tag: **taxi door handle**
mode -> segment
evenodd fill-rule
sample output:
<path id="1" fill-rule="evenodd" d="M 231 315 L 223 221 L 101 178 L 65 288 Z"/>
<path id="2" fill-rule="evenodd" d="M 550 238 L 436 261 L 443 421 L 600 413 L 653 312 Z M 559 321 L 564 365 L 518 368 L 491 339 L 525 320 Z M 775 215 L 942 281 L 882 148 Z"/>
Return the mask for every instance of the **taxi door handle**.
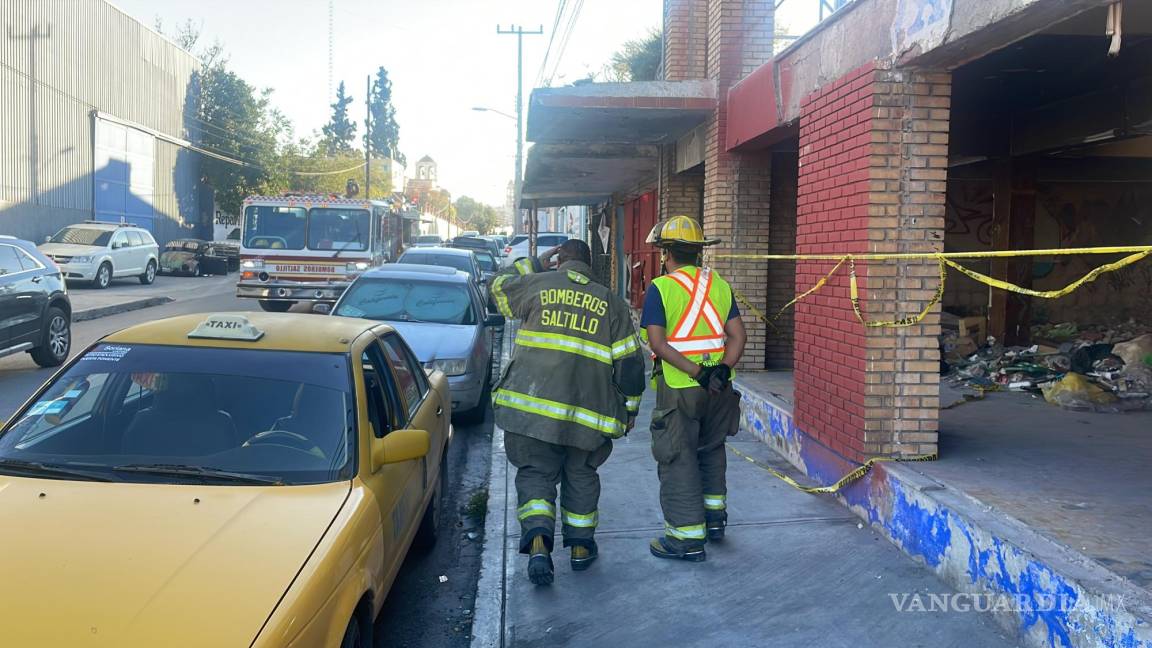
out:
<path id="1" fill-rule="evenodd" d="M 438 406 L 436 412 L 436 417 L 441 417 L 443 413 L 443 407 L 439 405 Z"/>

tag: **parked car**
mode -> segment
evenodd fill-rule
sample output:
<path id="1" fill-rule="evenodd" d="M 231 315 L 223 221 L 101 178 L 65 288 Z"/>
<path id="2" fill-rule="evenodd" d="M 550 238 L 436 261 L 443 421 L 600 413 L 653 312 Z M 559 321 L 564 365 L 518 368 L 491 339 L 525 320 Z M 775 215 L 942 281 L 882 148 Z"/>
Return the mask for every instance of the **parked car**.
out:
<path id="1" fill-rule="evenodd" d="M 431 546 L 436 540 L 450 428 L 448 383 L 442 372 L 425 373 L 402 338 L 388 325 L 361 319 L 256 313 L 182 316 L 137 325 L 103 338 L 40 388 L 0 431 L 0 514 L 18 533 L 0 534 L 0 553 L 20 558 L 5 562 L 5 577 L 21 586 L 0 588 L 5 646 L 70 646 L 98 631 L 98 643 L 109 646 L 251 646 L 255 648 L 362 646 L 410 546 Z"/>
<path id="2" fill-rule="evenodd" d="M 476 230 L 467 230 L 462 232 L 459 236 L 466 237 L 478 237 L 480 233 Z"/>
<path id="3" fill-rule="evenodd" d="M 403 264 L 426 265 L 434 265 L 447 267 L 465 272 L 478 284 L 484 283 L 484 276 L 478 261 L 471 250 L 439 247 L 441 248 L 419 248 L 406 250 L 396 262 Z"/>
<path id="4" fill-rule="evenodd" d="M 427 247 L 441 247 L 445 242 L 437 235 L 422 235 L 412 238 L 412 247 L 420 248 Z"/>
<path id="5" fill-rule="evenodd" d="M 166 244 L 160 258 L 159 268 L 161 273 L 180 274 L 193 276 L 216 275 L 228 275 L 230 265 L 227 253 L 214 243 L 197 239 L 175 239 Z"/>
<path id="6" fill-rule="evenodd" d="M 529 241 L 527 235 L 522 234 L 514 236 L 505 248 L 506 263 L 511 263 L 517 259 L 529 256 Z M 571 236 L 561 233 L 543 232 L 537 234 L 537 255 L 551 248 L 566 242 Z"/>
<path id="7" fill-rule="evenodd" d="M 491 280 L 500 269 L 500 264 L 496 257 L 490 252 L 486 250 L 473 250 L 473 253 L 476 257 L 481 269 L 483 282 L 486 283 Z"/>
<path id="8" fill-rule="evenodd" d="M 215 248 L 217 256 L 223 256 L 228 260 L 228 271 L 238 271 L 240 268 L 240 243 L 241 231 L 239 227 L 234 227 L 225 238 L 211 241 Z"/>
<path id="9" fill-rule="evenodd" d="M 499 250 L 501 256 L 503 256 L 504 250 L 507 245 L 507 237 L 500 235 L 486 235 L 479 237 L 495 242 Z"/>
<path id="10" fill-rule="evenodd" d="M 159 247 L 149 231 L 132 225 L 92 221 L 65 226 L 39 246 L 40 251 L 53 260 L 67 279 L 73 279 L 90 282 L 93 287 L 103 289 L 109 286 L 113 278 L 138 277 L 141 284 L 147 285 L 153 283 L 158 270 Z"/>
<path id="11" fill-rule="evenodd" d="M 333 315 L 385 321 L 402 335 L 427 370 L 439 370 L 447 375 L 451 390 L 452 410 L 464 423 L 482 422 L 491 396 L 493 329 L 504 325 L 504 317 L 498 314 L 488 314 L 478 288 L 467 273 L 442 266 L 400 264 L 386 265 L 366 272 L 352 284 L 335 305 Z"/>
<path id="12" fill-rule="evenodd" d="M 477 237 L 460 236 L 453 239 L 448 245 L 448 247 L 463 249 L 480 250 L 489 252 L 494 258 L 499 259 L 501 254 L 500 249 L 494 241 Z"/>
<path id="13" fill-rule="evenodd" d="M 0 357 L 25 351 L 30 354 L 34 362 L 43 367 L 53 367 L 62 364 L 69 354 L 71 341 L 71 304 L 66 291 L 64 278 L 54 262 L 37 250 L 33 243 L 0 234 Z"/>

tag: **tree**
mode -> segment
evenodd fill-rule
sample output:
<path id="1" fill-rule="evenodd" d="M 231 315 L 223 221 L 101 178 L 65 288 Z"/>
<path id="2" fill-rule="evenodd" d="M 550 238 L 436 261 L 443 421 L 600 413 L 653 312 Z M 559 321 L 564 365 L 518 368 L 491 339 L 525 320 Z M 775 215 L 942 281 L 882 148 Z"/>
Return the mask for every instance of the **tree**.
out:
<path id="1" fill-rule="evenodd" d="M 201 61 L 201 69 L 194 73 L 188 94 L 185 114 L 188 137 L 199 147 L 230 159 L 226 160 L 206 155 L 200 159 L 201 176 L 214 189 L 217 203 L 224 212 L 239 215 L 244 197 L 254 194 L 278 192 L 287 186 L 288 174 L 280 154 L 280 148 L 291 130 L 289 121 L 270 104 L 271 90 L 258 91 L 228 68 L 228 60 L 219 41 L 196 52 L 200 37 L 199 29 L 189 20 L 178 29 L 174 40 Z"/>
<path id="2" fill-rule="evenodd" d="M 345 84 L 342 80 L 337 88 L 336 102 L 330 105 L 333 110 L 329 123 L 322 127 L 324 151 L 330 157 L 342 154 L 349 154 L 354 150 L 353 145 L 356 136 L 357 124 L 348 118 L 348 106 L 355 100 L 346 94 Z"/>
<path id="3" fill-rule="evenodd" d="M 377 69 L 376 77 L 372 85 L 372 91 L 369 103 L 369 111 L 371 122 L 371 135 L 368 144 L 370 152 L 377 156 L 396 160 L 402 165 L 406 163 L 405 157 L 399 150 L 399 128 L 395 118 L 395 110 L 391 102 L 391 84 L 386 70 L 382 66 Z"/>
<path id="4" fill-rule="evenodd" d="M 644 37 L 626 42 L 618 51 L 613 54 L 604 72 L 604 76 L 610 81 L 620 82 L 656 80 L 663 56 L 662 35 L 658 30 L 651 30 Z"/>
<path id="5" fill-rule="evenodd" d="M 459 219 L 466 227 L 477 230 L 482 234 L 488 234 L 495 231 L 500 225 L 501 211 L 493 206 L 481 203 L 467 196 L 462 196 L 455 201 L 456 214 Z"/>

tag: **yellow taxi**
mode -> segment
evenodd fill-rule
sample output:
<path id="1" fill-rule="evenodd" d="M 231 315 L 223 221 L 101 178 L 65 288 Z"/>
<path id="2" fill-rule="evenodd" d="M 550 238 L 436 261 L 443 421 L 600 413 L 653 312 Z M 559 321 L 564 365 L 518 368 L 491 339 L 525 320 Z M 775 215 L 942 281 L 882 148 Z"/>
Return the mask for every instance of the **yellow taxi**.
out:
<path id="1" fill-rule="evenodd" d="M 410 545 L 435 542 L 447 444 L 451 436 L 449 387 L 442 372 L 427 374 L 400 336 L 389 326 L 366 320 L 308 315 L 249 313 L 183 316 L 143 324 L 109 335 L 75 358 L 36 393 L 0 431 L 0 635 L 5 646 L 210 647 L 370 647 L 373 622 Z"/>

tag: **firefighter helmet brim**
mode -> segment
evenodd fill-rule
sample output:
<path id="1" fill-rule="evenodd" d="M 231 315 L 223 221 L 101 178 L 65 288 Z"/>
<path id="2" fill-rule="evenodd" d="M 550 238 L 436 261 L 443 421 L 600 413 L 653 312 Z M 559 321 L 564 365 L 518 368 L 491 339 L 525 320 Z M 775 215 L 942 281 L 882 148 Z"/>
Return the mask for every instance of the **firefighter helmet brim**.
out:
<path id="1" fill-rule="evenodd" d="M 701 225 L 695 219 L 684 215 L 679 215 L 659 222 L 654 226 L 647 237 L 646 242 L 659 247 L 666 247 L 674 245 L 707 246 L 718 244 L 720 239 L 705 239 Z"/>

